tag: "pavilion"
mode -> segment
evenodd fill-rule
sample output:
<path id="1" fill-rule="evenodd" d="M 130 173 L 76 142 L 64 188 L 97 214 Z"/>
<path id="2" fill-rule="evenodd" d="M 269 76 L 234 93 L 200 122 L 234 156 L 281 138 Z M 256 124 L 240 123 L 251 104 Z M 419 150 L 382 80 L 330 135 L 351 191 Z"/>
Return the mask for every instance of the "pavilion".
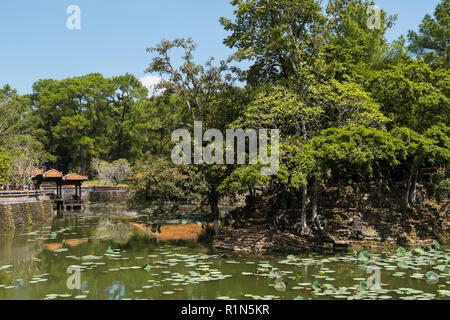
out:
<path id="1" fill-rule="evenodd" d="M 70 208 L 75 209 L 79 209 L 83 207 L 82 192 L 82 183 L 88 180 L 88 178 L 75 173 L 70 173 L 64 176 L 63 173 L 55 169 L 48 170 L 44 173 L 40 172 L 32 179 L 39 185 L 46 183 L 56 183 L 56 195 L 53 200 L 57 203 L 57 210 Z M 62 192 L 63 186 L 75 186 L 75 194 L 69 199 L 64 199 Z"/>

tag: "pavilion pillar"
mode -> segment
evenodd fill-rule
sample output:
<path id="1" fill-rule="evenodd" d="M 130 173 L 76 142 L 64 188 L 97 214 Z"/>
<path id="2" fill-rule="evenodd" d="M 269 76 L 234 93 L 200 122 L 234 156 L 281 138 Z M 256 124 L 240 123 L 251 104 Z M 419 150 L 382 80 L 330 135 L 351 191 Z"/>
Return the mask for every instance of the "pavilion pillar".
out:
<path id="1" fill-rule="evenodd" d="M 58 183 L 57 184 L 57 198 L 60 199 L 62 198 L 62 185 Z"/>

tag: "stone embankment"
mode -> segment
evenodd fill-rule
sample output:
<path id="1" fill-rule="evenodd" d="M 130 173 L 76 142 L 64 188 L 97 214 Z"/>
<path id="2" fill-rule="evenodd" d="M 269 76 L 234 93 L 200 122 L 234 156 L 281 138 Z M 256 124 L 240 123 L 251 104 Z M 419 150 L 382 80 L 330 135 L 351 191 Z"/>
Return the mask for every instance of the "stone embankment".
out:
<path id="1" fill-rule="evenodd" d="M 0 202 L 0 229 L 11 229 L 22 228 L 34 225 L 40 225 L 48 223 L 53 219 L 54 213 L 52 201 L 43 199 L 45 200 L 24 201 L 20 202 L 8 202 L 4 201 Z"/>

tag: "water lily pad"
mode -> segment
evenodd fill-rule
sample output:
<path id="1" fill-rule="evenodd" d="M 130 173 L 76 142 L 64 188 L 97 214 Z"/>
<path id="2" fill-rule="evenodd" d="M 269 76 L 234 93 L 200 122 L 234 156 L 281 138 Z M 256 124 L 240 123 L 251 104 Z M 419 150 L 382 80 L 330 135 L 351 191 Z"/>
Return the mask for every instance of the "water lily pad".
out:
<path id="1" fill-rule="evenodd" d="M 312 288 L 314 291 L 320 291 L 321 289 L 321 284 L 319 282 L 315 281 L 314 283 L 313 281 Z"/>
<path id="2" fill-rule="evenodd" d="M 161 293 L 164 295 L 170 295 L 176 293 L 173 291 L 166 291 Z"/>
<path id="3" fill-rule="evenodd" d="M 9 269 L 10 268 L 14 266 L 12 265 L 3 265 L 5 266 L 0 266 L 0 271 L 3 270 Z"/>
<path id="4" fill-rule="evenodd" d="M 429 247 L 434 250 L 439 250 L 440 248 L 440 244 L 435 240 L 433 240 L 433 244 Z"/>
<path id="5" fill-rule="evenodd" d="M 146 264 L 142 267 L 145 271 L 150 272 L 152 268 L 149 264 Z"/>
<path id="6" fill-rule="evenodd" d="M 367 292 L 368 290 L 368 285 L 366 281 L 361 281 L 358 287 L 358 291 L 363 292 Z"/>
<path id="7" fill-rule="evenodd" d="M 357 260 L 363 262 L 367 262 L 369 261 L 371 256 L 369 252 L 365 251 L 363 251 L 358 254 Z"/>
<path id="8" fill-rule="evenodd" d="M 274 286 L 274 287 L 277 291 L 284 292 L 286 290 L 286 286 L 285 282 L 281 281 L 277 282 Z"/>
<path id="9" fill-rule="evenodd" d="M 396 252 L 396 254 L 395 252 L 396 256 L 400 257 L 404 257 L 405 256 L 407 252 L 405 248 L 401 247 L 399 247 Z"/>
<path id="10" fill-rule="evenodd" d="M 434 284 L 439 282 L 439 276 L 435 273 L 433 271 L 429 271 L 425 274 L 426 282 L 430 284 Z"/>

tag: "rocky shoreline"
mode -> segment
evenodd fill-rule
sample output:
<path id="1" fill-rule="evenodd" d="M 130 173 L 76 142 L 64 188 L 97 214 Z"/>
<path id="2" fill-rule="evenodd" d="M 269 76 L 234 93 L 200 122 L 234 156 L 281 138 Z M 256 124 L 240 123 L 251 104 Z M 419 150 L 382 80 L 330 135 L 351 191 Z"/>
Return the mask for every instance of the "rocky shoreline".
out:
<path id="1" fill-rule="evenodd" d="M 320 227 L 315 227 L 309 235 L 300 235 L 290 230 L 280 231 L 268 221 L 262 218 L 251 218 L 237 222 L 233 221 L 214 238 L 213 246 L 216 250 L 233 251 L 239 253 L 248 253 L 263 254 L 279 252 L 288 252 L 295 253 L 322 250 L 344 249 L 348 248 L 359 249 L 371 249 L 385 247 L 429 245 L 433 239 L 444 244 L 449 242 L 450 230 L 449 210 L 450 202 L 446 201 L 439 205 L 430 201 L 426 201 L 414 208 L 403 210 L 395 210 L 383 208 L 367 208 L 363 210 L 352 208 L 332 208 L 324 209 L 320 216 L 321 220 L 326 222 Z"/>

